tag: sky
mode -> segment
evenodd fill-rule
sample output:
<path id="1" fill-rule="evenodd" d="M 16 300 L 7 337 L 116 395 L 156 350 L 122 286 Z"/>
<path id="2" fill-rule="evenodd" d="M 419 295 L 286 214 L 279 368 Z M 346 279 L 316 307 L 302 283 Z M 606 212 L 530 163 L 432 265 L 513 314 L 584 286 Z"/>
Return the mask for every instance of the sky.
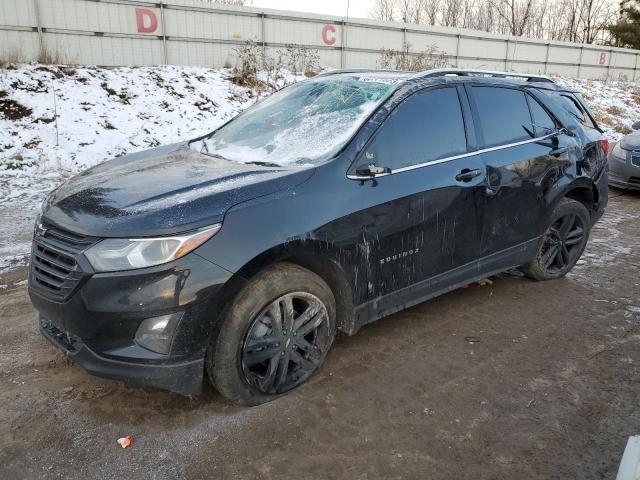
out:
<path id="1" fill-rule="evenodd" d="M 291 10 L 339 16 L 346 16 L 347 10 L 347 3 L 349 3 L 349 17 L 367 18 L 369 13 L 372 9 L 375 2 L 374 0 L 337 0 L 253 0 L 251 6 L 256 7 Z"/>

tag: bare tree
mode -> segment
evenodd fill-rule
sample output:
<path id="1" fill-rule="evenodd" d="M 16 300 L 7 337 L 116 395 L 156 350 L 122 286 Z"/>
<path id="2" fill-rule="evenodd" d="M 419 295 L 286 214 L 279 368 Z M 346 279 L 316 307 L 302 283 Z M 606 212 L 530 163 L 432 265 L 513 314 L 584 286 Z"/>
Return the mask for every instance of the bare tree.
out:
<path id="1" fill-rule="evenodd" d="M 371 16 L 376 19 L 401 21 L 405 23 L 412 23 L 466 28 L 502 34 L 576 42 L 592 43 L 597 42 L 610 43 L 610 34 L 606 26 L 615 23 L 617 0 L 377 0 Z"/>
<path id="2" fill-rule="evenodd" d="M 370 17 L 378 20 L 387 21 L 394 21 L 394 0 L 376 0 L 373 8 L 370 13 Z"/>
<path id="3" fill-rule="evenodd" d="M 463 0 L 445 0 L 443 7 L 441 11 L 442 15 L 441 22 L 442 26 L 457 27 L 461 26 L 462 15 L 463 9 Z"/>

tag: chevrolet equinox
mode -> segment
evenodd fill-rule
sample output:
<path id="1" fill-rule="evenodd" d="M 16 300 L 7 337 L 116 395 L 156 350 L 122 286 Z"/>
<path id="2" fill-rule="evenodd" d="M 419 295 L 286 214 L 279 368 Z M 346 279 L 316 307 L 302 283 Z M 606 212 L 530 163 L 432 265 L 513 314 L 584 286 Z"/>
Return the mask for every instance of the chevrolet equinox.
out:
<path id="1" fill-rule="evenodd" d="M 583 252 L 591 228 L 607 204 L 607 142 L 580 95 L 542 76 L 454 69 L 414 73 L 368 70 L 332 71 L 284 88 L 203 137 L 109 160 L 72 178 L 49 195 L 36 222 L 30 265 L 29 294 L 38 311 L 41 334 L 91 374 L 192 395 L 200 393 L 205 376 L 228 399 L 248 406 L 267 402 L 306 382 L 321 366 L 339 330 L 351 336 L 367 323 L 475 281 L 518 266 L 532 280 L 558 279 L 571 270 Z"/>

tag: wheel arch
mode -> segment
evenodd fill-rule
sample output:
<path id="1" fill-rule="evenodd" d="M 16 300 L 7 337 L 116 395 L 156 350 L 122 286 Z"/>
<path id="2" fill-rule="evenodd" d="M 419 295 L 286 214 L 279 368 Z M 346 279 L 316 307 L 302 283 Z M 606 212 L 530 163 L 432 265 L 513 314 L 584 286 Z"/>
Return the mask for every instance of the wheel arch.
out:
<path id="1" fill-rule="evenodd" d="M 278 245 L 256 256 L 237 271 L 237 275 L 247 281 L 261 271 L 271 265 L 280 262 L 287 262 L 295 264 L 307 269 L 321 277 L 333 292 L 336 303 L 336 321 L 338 330 L 345 333 L 353 332 L 354 312 L 354 290 L 348 276 L 340 264 L 335 259 L 336 255 L 332 255 L 333 249 L 327 247 L 325 242 L 310 240 L 304 240 Z"/>
<path id="2" fill-rule="evenodd" d="M 567 198 L 575 200 L 583 204 L 587 209 L 592 217 L 598 206 L 600 199 L 598 190 L 594 182 L 588 178 L 579 178 L 566 187 L 562 193 L 557 199 L 556 204 L 563 198 Z"/>

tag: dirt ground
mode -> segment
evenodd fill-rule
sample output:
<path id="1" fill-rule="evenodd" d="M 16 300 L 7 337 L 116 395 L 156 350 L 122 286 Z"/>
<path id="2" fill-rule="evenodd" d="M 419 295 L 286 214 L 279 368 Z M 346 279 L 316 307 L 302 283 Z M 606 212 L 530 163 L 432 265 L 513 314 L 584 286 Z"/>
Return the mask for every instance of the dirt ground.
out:
<path id="1" fill-rule="evenodd" d="M 202 398 L 190 399 L 159 390 L 138 388 L 95 378 L 69 362 L 37 332 L 36 315 L 17 276 L 0 295 L 0 478 L 131 479 L 216 478 L 277 479 L 613 479 L 628 436 L 640 433 L 640 241 L 640 195 L 613 191 L 609 210 L 595 229 L 582 261 L 566 279 L 541 284 L 510 275 L 493 278 L 493 284 L 461 289 L 370 325 L 353 337 L 339 339 L 322 370 L 310 383 L 276 402 L 251 409 L 228 406 L 210 388 Z M 124 451 L 116 443 L 117 437 L 132 435 L 134 444 Z"/>

